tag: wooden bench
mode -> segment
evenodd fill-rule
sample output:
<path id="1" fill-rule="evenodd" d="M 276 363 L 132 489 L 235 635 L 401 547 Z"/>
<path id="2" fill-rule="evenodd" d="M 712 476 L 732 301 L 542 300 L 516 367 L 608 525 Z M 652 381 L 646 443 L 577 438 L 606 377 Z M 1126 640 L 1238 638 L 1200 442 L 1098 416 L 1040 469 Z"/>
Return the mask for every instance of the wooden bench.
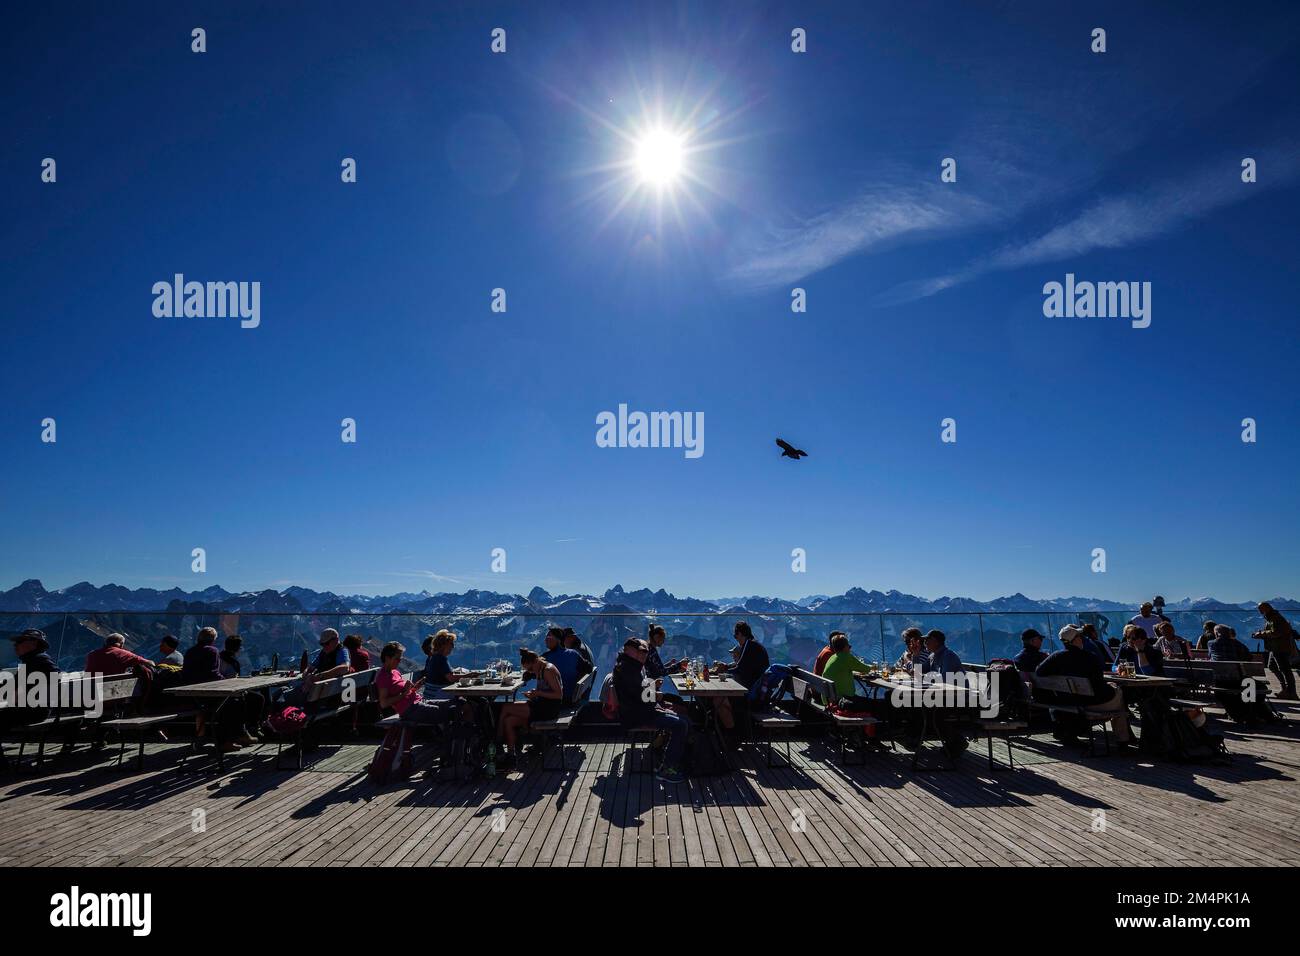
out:
<path id="1" fill-rule="evenodd" d="M 308 734 L 317 724 L 355 711 L 370 698 L 380 668 L 374 667 L 364 671 L 350 673 L 331 679 L 314 683 L 310 689 L 303 709 L 306 714 L 306 723 L 293 733 L 276 733 L 277 749 L 274 767 L 281 770 L 281 753 L 286 744 L 296 748 L 297 769 L 303 769 L 303 754 L 307 741 Z"/>
<path id="2" fill-rule="evenodd" d="M 1104 754 L 1110 756 L 1109 725 L 1117 714 L 1097 712 L 1085 704 L 1066 702 L 1032 700 L 1031 707 L 1047 711 L 1054 717 L 1065 715 L 1078 719 L 1087 726 L 1089 735 L 1089 755 L 1095 756 L 1095 728 L 1099 726 L 1103 729 Z M 1037 690 L 1079 697 L 1091 697 L 1095 692 L 1089 678 L 1066 676 L 1047 676 L 1035 675 L 1033 686 Z"/>
<path id="3" fill-rule="evenodd" d="M 542 769 L 567 769 L 567 757 L 568 733 L 578 712 L 589 700 L 597 672 L 594 669 L 579 680 L 572 695 L 572 703 L 562 713 L 552 720 L 529 722 L 528 733 L 539 737 L 542 745 L 541 763 Z M 558 738 L 560 753 L 560 768 L 547 768 L 546 763 L 547 755 Z"/>
<path id="4" fill-rule="evenodd" d="M 826 726 L 832 728 L 838 740 L 841 766 L 850 766 L 847 756 L 847 735 L 850 730 L 859 730 L 865 732 L 865 728 L 879 725 L 881 721 L 871 716 L 848 716 L 835 713 L 833 709 L 839 700 L 839 695 L 832 681 L 801 668 L 792 668 L 791 691 L 796 700 L 822 717 Z M 858 763 L 866 764 L 865 752 Z"/>
<path id="5" fill-rule="evenodd" d="M 14 763 L 15 767 L 21 767 L 27 742 L 38 743 L 33 766 L 39 770 L 44 764 L 46 742 L 51 732 L 64 732 L 65 740 L 62 752 L 66 754 L 74 745 L 78 731 L 86 727 L 107 727 L 106 719 L 124 708 L 142 693 L 144 681 L 134 674 L 110 675 L 80 674 L 60 675 L 61 683 L 79 682 L 82 686 L 66 692 L 76 700 L 85 701 L 93 698 L 99 705 L 98 713 L 84 709 L 60 711 L 56 708 L 42 719 L 8 728 L 7 734 L 19 743 L 19 751 Z"/>

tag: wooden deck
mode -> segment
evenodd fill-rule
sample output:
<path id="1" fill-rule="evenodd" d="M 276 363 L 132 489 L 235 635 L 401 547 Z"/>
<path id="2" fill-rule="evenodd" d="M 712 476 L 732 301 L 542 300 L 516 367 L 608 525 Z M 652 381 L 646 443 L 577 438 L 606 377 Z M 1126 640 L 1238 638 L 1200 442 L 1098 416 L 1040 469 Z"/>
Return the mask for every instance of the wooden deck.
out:
<path id="1" fill-rule="evenodd" d="M 115 772 L 84 751 L 44 775 L 23 774 L 0 781 L 0 865 L 7 866 L 687 866 L 1107 866 L 1300 865 L 1300 711 L 1293 704 L 1282 728 L 1249 734 L 1227 731 L 1234 762 L 1228 766 L 1148 763 L 1133 755 L 1087 759 L 1045 737 L 1017 748 L 1017 770 L 989 773 L 982 744 L 966 754 L 958 771 L 913 774 L 905 752 L 869 755 L 866 767 L 839 768 L 822 742 L 795 742 L 795 766 L 769 770 L 757 751 L 744 755 L 740 772 L 667 787 L 648 774 L 626 772 L 623 742 L 606 738 L 583 743 L 580 767 L 572 750 L 568 772 L 531 767 L 491 781 L 414 780 L 376 789 L 361 772 L 376 743 L 321 747 L 322 762 L 303 772 L 270 770 L 272 748 L 234 758 L 223 777 L 196 761 L 187 773 L 176 772 L 177 745 L 153 747 L 145 774 Z"/>

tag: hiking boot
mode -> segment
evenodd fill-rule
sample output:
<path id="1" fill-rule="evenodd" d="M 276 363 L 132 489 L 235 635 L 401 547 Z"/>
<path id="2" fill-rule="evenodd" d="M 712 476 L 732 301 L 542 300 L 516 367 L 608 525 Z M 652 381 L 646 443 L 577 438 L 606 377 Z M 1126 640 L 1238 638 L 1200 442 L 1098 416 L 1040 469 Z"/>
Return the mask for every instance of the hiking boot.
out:
<path id="1" fill-rule="evenodd" d="M 685 777 L 680 770 L 672 767 L 662 766 L 656 773 L 657 779 L 663 782 L 671 784 L 679 784 L 685 782 Z"/>

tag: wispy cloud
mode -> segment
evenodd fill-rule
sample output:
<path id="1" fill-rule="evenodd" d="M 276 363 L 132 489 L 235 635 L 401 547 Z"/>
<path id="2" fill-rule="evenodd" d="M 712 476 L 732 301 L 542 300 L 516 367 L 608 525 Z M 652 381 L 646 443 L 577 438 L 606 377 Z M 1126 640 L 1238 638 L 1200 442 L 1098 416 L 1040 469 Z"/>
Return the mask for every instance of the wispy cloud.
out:
<path id="1" fill-rule="evenodd" d="M 1262 177 L 1255 183 L 1242 183 L 1238 158 L 1224 158 L 1220 162 L 1139 191 L 1104 198 L 1055 227 L 1031 239 L 1010 244 L 956 272 L 897 285 L 878 297 L 878 304 L 895 304 L 928 297 L 991 272 L 1011 270 L 1039 263 L 1061 261 L 1101 249 L 1123 248 L 1154 239 L 1220 208 L 1251 198 L 1268 188 L 1289 182 L 1298 172 L 1294 149 L 1290 147 L 1257 154 Z"/>
<path id="2" fill-rule="evenodd" d="M 944 235 L 994 221 L 1002 214 L 1000 206 L 939 183 L 925 185 L 874 187 L 846 204 L 789 227 L 768 227 L 761 236 L 752 238 L 735 253 L 733 263 L 724 274 L 724 280 L 742 288 L 759 290 L 783 285 L 822 270 L 850 256 L 903 241 Z"/>
<path id="3" fill-rule="evenodd" d="M 392 576 L 420 578 L 433 581 L 440 583 L 445 583 L 460 584 L 464 582 L 461 579 L 440 574 L 431 570 L 409 570 L 407 571 L 391 571 L 382 573 Z"/>

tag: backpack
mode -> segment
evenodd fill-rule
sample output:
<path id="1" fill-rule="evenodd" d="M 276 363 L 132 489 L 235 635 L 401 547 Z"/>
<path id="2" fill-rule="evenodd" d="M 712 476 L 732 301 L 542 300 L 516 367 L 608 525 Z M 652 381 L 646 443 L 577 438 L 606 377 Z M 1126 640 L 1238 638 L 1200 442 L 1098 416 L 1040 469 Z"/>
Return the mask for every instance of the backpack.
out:
<path id="1" fill-rule="evenodd" d="M 273 731 L 282 735 L 291 736 L 301 731 L 307 725 L 307 716 L 304 710 L 296 706 L 286 705 L 273 713 L 267 718 L 267 722 Z"/>
<path id="2" fill-rule="evenodd" d="M 786 665 L 775 664 L 768 667 L 762 676 L 749 690 L 746 696 L 755 709 L 764 709 L 768 707 L 783 694 L 787 680 L 792 676 L 792 668 Z"/>
<path id="3" fill-rule="evenodd" d="M 1214 759 L 1228 756 L 1222 736 L 1196 727 L 1182 710 L 1173 707 L 1158 696 L 1142 701 L 1139 707 L 1141 718 L 1141 733 L 1138 743 L 1139 752 L 1147 756 L 1185 762 Z"/>
<path id="4" fill-rule="evenodd" d="M 1024 682 L 1014 661 L 1006 659 L 991 659 L 988 665 L 986 673 L 991 684 L 990 692 L 997 703 L 999 717 L 1014 718 L 1024 715 L 1028 708 L 1029 699 Z"/>

